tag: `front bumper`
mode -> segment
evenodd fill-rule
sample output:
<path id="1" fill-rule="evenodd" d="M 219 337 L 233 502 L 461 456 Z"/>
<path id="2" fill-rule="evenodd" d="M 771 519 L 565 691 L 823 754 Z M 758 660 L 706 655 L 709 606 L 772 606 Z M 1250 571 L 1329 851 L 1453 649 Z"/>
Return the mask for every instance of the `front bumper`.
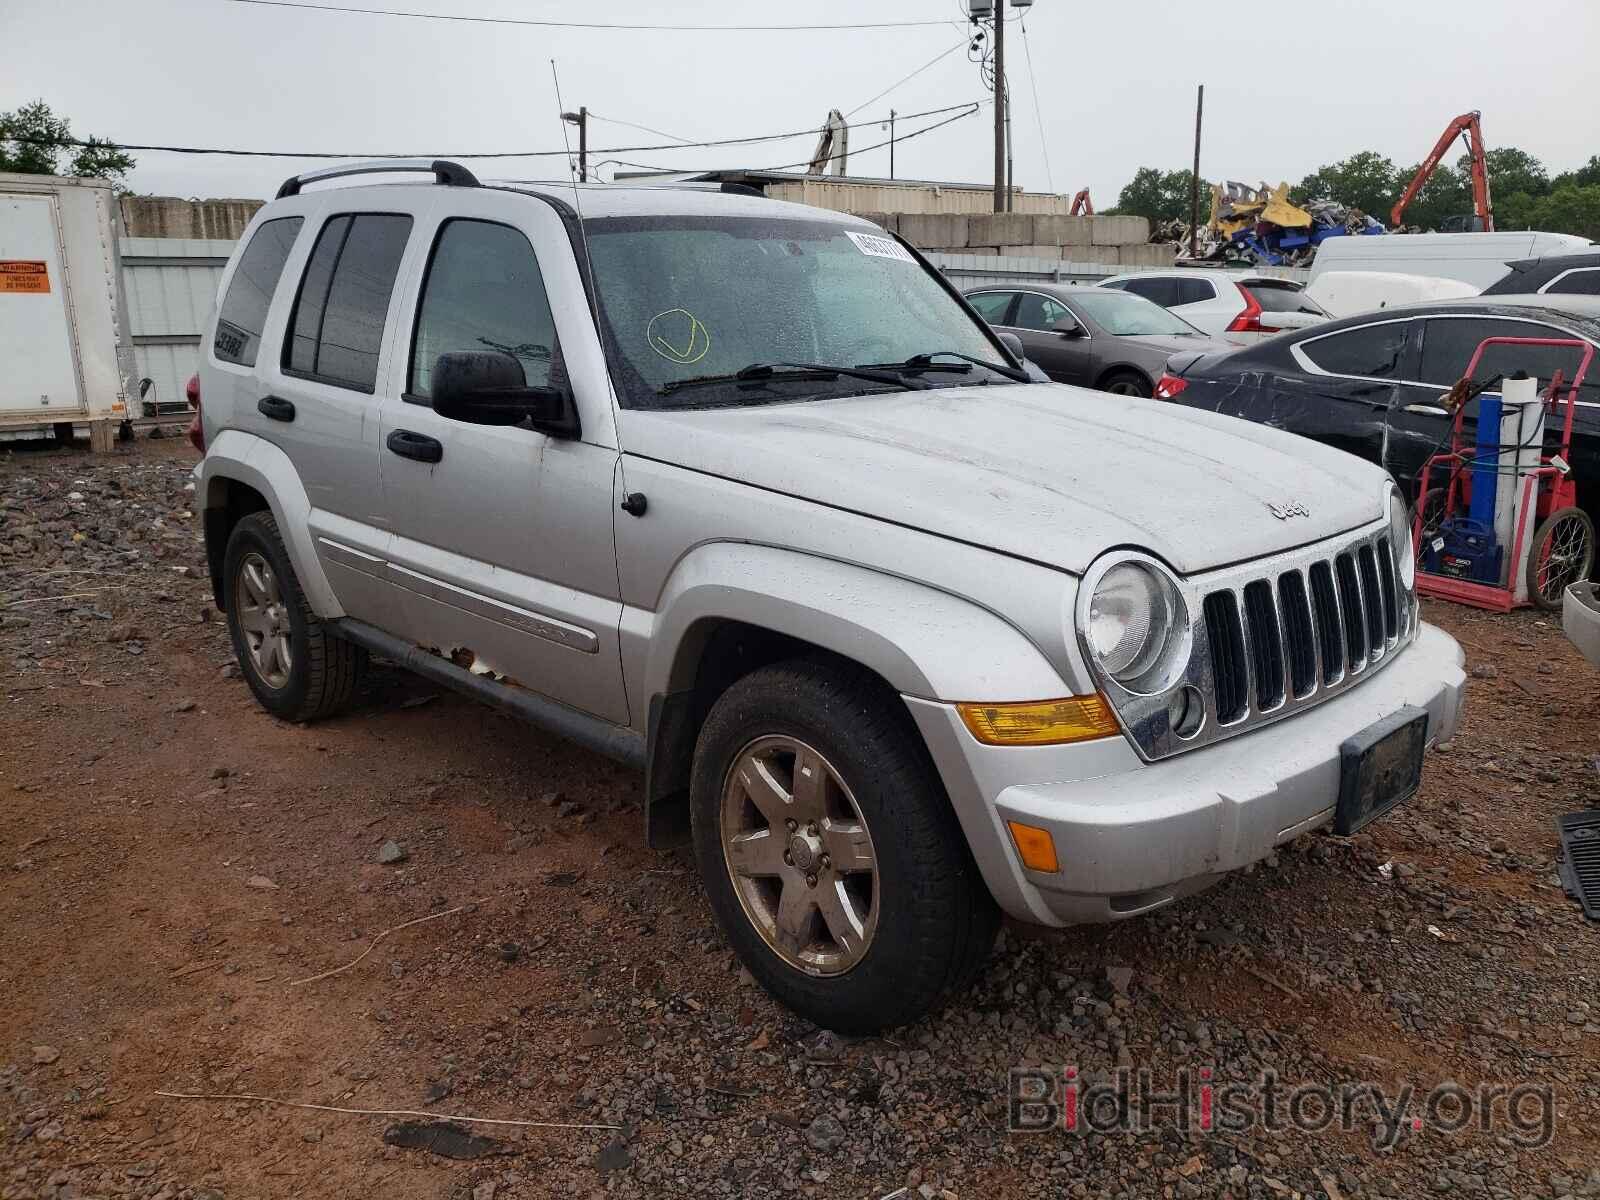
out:
<path id="1" fill-rule="evenodd" d="M 1463 652 L 1450 636 L 1424 623 L 1414 642 L 1365 682 L 1295 716 L 1163 761 L 1145 764 L 1122 737 L 1053 748 L 986 747 L 970 736 L 953 705 L 906 698 L 924 735 L 986 882 L 1004 910 L 1019 919 L 1047 925 L 1116 920 L 1152 910 L 1212 883 L 1220 875 L 1264 858 L 1277 845 L 1331 821 L 1340 783 L 1340 744 L 1408 704 L 1428 711 L 1428 745 L 1451 738 L 1456 728 L 1465 680 Z M 1060 860 L 1059 872 L 1043 873 L 1024 868 L 1005 825 L 1012 819 L 1050 831 Z"/>

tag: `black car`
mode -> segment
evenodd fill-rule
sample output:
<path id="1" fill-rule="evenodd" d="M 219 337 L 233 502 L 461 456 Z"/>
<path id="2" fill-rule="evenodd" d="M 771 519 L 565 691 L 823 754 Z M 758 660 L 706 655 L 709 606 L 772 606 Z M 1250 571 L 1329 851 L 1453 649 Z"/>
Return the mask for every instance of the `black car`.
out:
<path id="1" fill-rule="evenodd" d="M 1469 297 L 1389 308 L 1283 334 L 1224 354 L 1175 353 L 1155 391 L 1157 397 L 1278 427 L 1348 451 L 1386 467 L 1413 499 L 1425 459 L 1449 446 L 1450 419 L 1441 397 L 1464 373 L 1477 346 L 1487 337 L 1577 338 L 1596 348 L 1596 358 L 1586 375 L 1575 412 L 1571 459 L 1580 505 L 1592 518 L 1600 517 L 1600 298 L 1567 296 Z M 1489 346 L 1473 376 L 1481 380 L 1521 369 L 1545 382 L 1558 367 L 1570 381 L 1583 355 L 1577 348 Z M 1465 436 L 1472 439 L 1477 407 L 1476 400 L 1464 412 Z M 1553 450 L 1557 431 L 1547 430 L 1547 446 Z"/>
<path id="2" fill-rule="evenodd" d="M 1572 253 L 1509 262 L 1508 274 L 1484 290 L 1482 295 L 1600 295 L 1600 253 Z"/>

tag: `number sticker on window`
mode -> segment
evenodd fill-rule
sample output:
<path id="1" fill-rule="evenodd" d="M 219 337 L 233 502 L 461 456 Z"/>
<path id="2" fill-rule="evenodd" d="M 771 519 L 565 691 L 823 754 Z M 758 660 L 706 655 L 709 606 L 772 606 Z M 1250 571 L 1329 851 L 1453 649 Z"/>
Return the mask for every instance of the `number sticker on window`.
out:
<path id="1" fill-rule="evenodd" d="M 862 233 L 852 230 L 846 230 L 847 235 L 863 254 L 914 264 L 915 260 L 901 244 L 887 237 Z"/>

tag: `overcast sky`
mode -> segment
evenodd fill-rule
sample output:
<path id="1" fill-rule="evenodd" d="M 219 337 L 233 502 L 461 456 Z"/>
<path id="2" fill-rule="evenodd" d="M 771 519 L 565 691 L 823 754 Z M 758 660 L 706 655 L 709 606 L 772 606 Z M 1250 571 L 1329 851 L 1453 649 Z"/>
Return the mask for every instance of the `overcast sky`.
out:
<path id="1" fill-rule="evenodd" d="M 815 129 L 831 107 L 862 110 L 853 118 L 851 174 L 887 175 L 887 150 L 859 151 L 887 137 L 877 126 L 892 106 L 903 114 L 985 97 L 978 69 L 960 48 L 876 102 L 870 98 L 967 36 L 958 0 L 745 0 L 608 0 L 371 0 L 371 6 L 513 18 L 697 23 L 949 20 L 931 27 L 835 32 L 634 32 L 532 28 L 267 8 L 221 0 L 0 0 L 0 111 L 43 97 L 77 132 L 130 142 L 298 151 L 455 153 L 562 147 L 549 59 L 556 58 L 567 108 L 592 108 L 591 147 L 635 146 L 667 140 L 597 119 L 611 116 L 693 140 Z M 1018 26 L 1007 27 L 1017 182 L 1028 190 L 1091 190 L 1105 208 L 1138 166 L 1183 167 L 1190 161 L 1195 84 L 1206 83 L 1206 177 L 1295 181 L 1319 165 L 1371 147 L 1406 165 L 1422 158 L 1451 116 L 1479 107 L 1489 145 L 1520 145 L 1556 172 L 1600 152 L 1600 127 L 1592 97 L 1600 8 L 1598 0 L 1339 0 L 1331 4 L 1218 6 L 1173 0 L 1037 0 L 1025 15 L 1035 80 Z M 268 197 L 285 176 L 319 164 L 300 160 L 241 160 L 141 151 L 130 183 L 137 192 L 208 197 Z M 992 119 L 989 109 L 896 147 L 898 176 L 992 183 Z M 816 134 L 751 147 L 631 152 L 620 157 L 674 168 L 771 167 L 810 157 Z M 564 178 L 563 158 L 474 164 L 486 177 Z M 929 121 L 902 122 L 902 136 Z"/>

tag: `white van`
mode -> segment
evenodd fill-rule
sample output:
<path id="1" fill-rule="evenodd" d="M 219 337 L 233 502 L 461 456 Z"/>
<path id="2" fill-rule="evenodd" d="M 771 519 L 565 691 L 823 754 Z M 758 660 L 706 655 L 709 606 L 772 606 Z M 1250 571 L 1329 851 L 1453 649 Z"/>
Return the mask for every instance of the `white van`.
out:
<path id="1" fill-rule="evenodd" d="M 1329 238 L 1319 246 L 1309 277 L 1313 284 L 1324 271 L 1379 271 L 1457 279 L 1483 290 L 1507 274 L 1509 263 L 1522 259 L 1576 252 L 1590 247 L 1588 240 L 1578 236 L 1532 231 L 1515 232 L 1407 234 Z"/>

